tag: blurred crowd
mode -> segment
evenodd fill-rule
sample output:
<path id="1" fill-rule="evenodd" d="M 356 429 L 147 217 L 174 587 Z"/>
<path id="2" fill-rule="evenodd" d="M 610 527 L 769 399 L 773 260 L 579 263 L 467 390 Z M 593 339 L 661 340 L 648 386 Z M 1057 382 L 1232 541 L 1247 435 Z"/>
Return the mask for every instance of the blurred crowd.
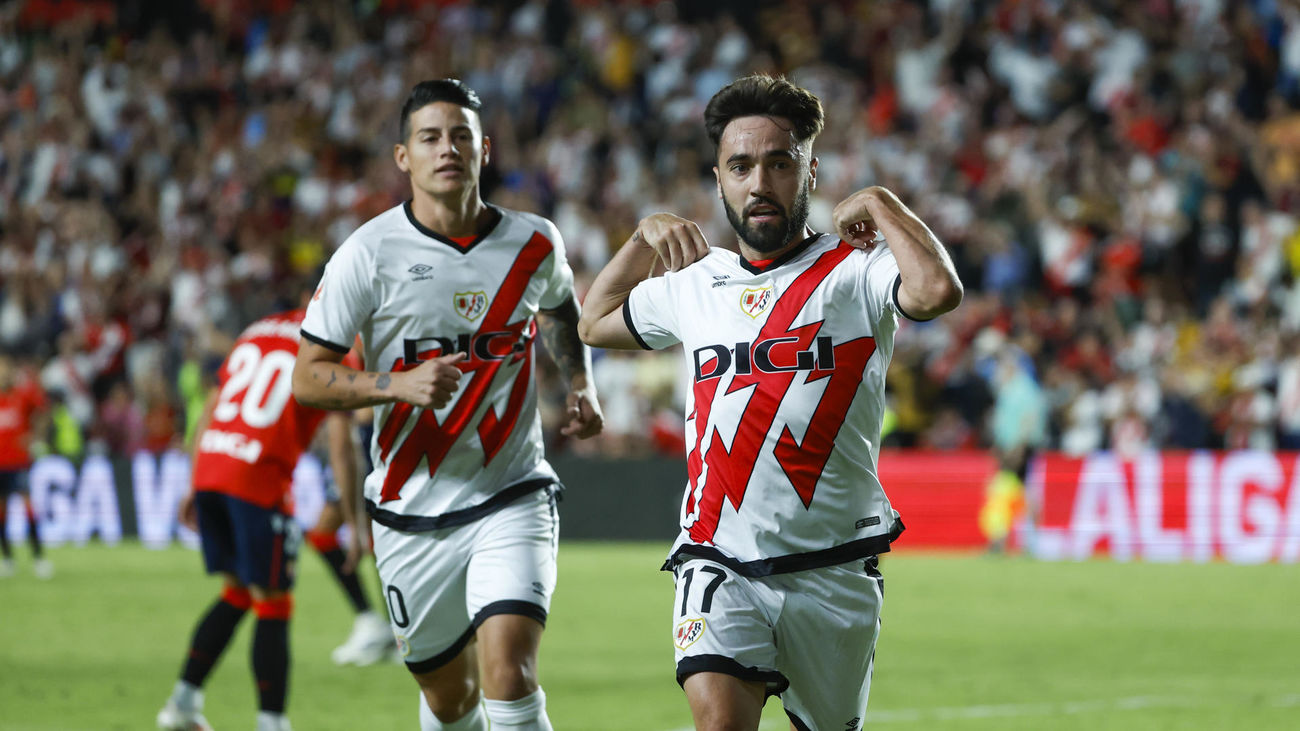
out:
<path id="1" fill-rule="evenodd" d="M 408 197 L 406 181 L 391 161 L 400 107 L 412 83 L 429 77 L 460 76 L 481 94 L 494 163 L 484 173 L 485 200 L 550 216 L 564 237 L 581 292 L 644 215 L 665 209 L 698 221 L 714 245 L 735 246 L 716 193 L 701 113 L 712 93 L 737 76 L 756 71 L 784 74 L 822 97 L 828 125 L 813 149 L 821 161 L 810 223 L 825 232 L 834 203 L 867 184 L 886 185 L 928 222 L 952 253 L 967 291 L 962 307 L 932 323 L 903 325 L 889 378 L 888 444 L 934 448 L 1063 449 L 1300 448 L 1300 6 L 1290 0 L 857 0 L 814 2 L 323 0 L 319 2 L 29 0 L 0 7 L 0 342 L 52 399 L 51 449 L 75 456 L 89 450 L 123 453 L 182 444 L 231 338 L 253 318 L 295 304 L 330 254 L 358 224 Z M 555 446 L 621 455 L 681 454 L 681 353 L 597 354 L 596 374 L 608 430 L 598 443 Z M 553 428 L 561 411 L 545 383 L 544 412 Z"/>

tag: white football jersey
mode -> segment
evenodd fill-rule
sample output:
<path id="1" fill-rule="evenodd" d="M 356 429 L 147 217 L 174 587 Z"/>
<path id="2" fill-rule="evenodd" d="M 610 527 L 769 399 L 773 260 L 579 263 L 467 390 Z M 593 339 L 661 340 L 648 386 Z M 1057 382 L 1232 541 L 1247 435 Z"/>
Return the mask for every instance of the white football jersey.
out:
<path id="1" fill-rule="evenodd" d="M 626 323 L 644 347 L 658 349 L 682 342 L 691 390 L 686 407 L 688 482 L 681 512 L 681 531 L 669 563 L 681 554 L 707 556 L 751 577 L 830 565 L 886 551 L 903 527 L 879 483 L 876 467 L 885 402 L 885 379 L 897 326 L 899 269 L 892 253 L 884 243 L 865 253 L 830 235 L 814 235 L 763 268 L 751 264 L 735 253 L 718 248 L 687 268 L 639 283 L 623 306 Z"/>
<path id="2" fill-rule="evenodd" d="M 573 279 L 558 231 L 551 221 L 533 214 L 498 208 L 501 218 L 491 230 L 463 246 L 422 226 L 412 215 L 409 202 L 389 210 L 358 228 L 335 252 L 310 303 L 302 327 L 304 337 L 343 353 L 359 334 L 366 369 L 374 371 L 410 370 L 423 360 L 457 352 L 467 353 L 458 390 L 447 406 L 431 411 L 396 402 L 376 406 L 371 452 L 374 468 L 365 481 L 365 497 L 374 520 L 402 530 L 427 530 L 469 522 L 529 490 L 556 483 L 555 473 L 545 460 L 533 372 L 536 311 L 558 307 L 571 298 Z"/>

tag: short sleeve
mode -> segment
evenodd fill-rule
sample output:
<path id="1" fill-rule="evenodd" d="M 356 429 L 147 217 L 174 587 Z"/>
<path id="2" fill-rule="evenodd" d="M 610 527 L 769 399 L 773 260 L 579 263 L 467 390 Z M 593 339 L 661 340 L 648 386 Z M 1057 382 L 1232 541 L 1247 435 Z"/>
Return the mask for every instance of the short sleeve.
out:
<path id="1" fill-rule="evenodd" d="M 357 239 L 348 239 L 335 253 L 329 262 L 308 306 L 302 325 L 302 335 L 308 340 L 340 353 L 348 353 L 364 321 L 373 313 L 375 297 L 374 268 L 365 248 L 360 245 Z"/>
<path id="2" fill-rule="evenodd" d="M 547 271 L 546 287 L 539 300 L 539 308 L 547 310 L 561 307 L 573 297 L 574 274 L 568 262 L 565 247 L 559 231 L 550 221 L 546 221 L 547 226 L 543 233 L 552 241 L 553 251 Z"/>
<path id="3" fill-rule="evenodd" d="M 869 322 L 878 323 L 887 311 L 891 310 L 906 317 L 897 303 L 897 286 L 900 282 L 898 265 L 893 254 L 887 246 L 880 246 L 868 254 L 863 275 L 859 280 L 862 291 L 862 301 L 866 310 L 866 316 Z"/>
<path id="4" fill-rule="evenodd" d="M 662 276 L 649 279 L 638 284 L 632 291 L 623 306 L 623 317 L 628 328 L 642 347 L 648 350 L 666 348 L 678 343 L 681 339 L 675 302 L 672 291 L 675 274 L 667 273 Z"/>

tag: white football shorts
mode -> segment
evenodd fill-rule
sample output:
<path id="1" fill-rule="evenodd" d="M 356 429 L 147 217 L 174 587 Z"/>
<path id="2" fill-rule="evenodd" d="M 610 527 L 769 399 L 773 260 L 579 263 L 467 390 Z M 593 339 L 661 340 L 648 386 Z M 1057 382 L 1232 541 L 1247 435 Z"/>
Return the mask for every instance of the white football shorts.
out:
<path id="1" fill-rule="evenodd" d="M 754 578 L 743 577 L 720 563 L 694 557 L 678 564 L 675 571 L 674 640 L 678 683 L 697 672 L 718 672 L 746 680 L 766 682 L 768 695 L 778 695 L 795 729 L 858 729 L 862 724 L 868 700 L 884 585 L 874 556 L 834 566 Z"/>
<path id="2" fill-rule="evenodd" d="M 469 524 L 424 532 L 403 532 L 372 522 L 376 560 L 393 630 L 401 654 L 412 673 L 426 673 L 449 663 L 463 650 L 484 620 L 496 614 L 514 614 L 532 617 L 544 625 L 557 578 L 556 561 L 559 522 L 554 497 L 549 489 L 538 489 Z"/>

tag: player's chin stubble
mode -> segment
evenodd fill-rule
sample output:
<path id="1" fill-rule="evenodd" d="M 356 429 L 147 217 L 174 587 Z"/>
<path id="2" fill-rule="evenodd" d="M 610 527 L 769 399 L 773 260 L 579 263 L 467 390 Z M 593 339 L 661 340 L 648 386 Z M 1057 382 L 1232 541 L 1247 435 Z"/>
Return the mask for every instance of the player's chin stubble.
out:
<path id="1" fill-rule="evenodd" d="M 759 253 L 769 253 L 779 250 L 804 228 L 809 212 L 809 186 L 805 183 L 801 188 L 790 211 L 783 216 L 783 224 L 749 225 L 724 197 L 724 207 L 730 224 L 744 243 Z M 773 201 L 767 202 L 776 205 Z"/>

